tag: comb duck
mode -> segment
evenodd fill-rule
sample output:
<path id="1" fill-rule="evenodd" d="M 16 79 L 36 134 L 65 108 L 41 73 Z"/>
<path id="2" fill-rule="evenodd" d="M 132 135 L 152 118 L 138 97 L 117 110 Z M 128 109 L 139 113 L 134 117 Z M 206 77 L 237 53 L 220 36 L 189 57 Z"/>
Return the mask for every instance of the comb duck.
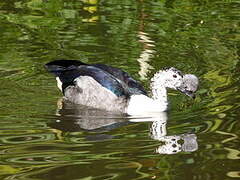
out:
<path id="1" fill-rule="evenodd" d="M 150 85 L 152 93 L 150 97 L 140 83 L 132 78 L 129 74 L 120 69 L 102 64 L 88 64 L 75 60 L 56 60 L 46 64 L 45 66 L 48 71 L 56 76 L 57 84 L 58 88 L 62 91 L 64 98 L 73 103 L 79 104 L 95 108 L 121 113 L 126 113 L 130 115 L 139 115 L 149 113 L 156 113 L 166 111 L 168 106 L 167 95 L 167 88 L 177 90 L 191 97 L 195 97 L 194 93 L 197 91 L 198 85 L 198 79 L 195 75 L 189 74 L 185 74 L 173 67 L 158 71 L 153 77 Z"/>

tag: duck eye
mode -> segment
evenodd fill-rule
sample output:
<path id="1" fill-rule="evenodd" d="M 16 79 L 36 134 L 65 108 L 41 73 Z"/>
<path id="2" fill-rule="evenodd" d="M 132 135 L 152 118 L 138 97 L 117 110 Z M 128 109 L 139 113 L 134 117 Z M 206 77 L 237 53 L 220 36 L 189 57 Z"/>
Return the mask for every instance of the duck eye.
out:
<path id="1" fill-rule="evenodd" d="M 173 78 L 177 78 L 177 74 L 176 76 L 174 73 Z"/>

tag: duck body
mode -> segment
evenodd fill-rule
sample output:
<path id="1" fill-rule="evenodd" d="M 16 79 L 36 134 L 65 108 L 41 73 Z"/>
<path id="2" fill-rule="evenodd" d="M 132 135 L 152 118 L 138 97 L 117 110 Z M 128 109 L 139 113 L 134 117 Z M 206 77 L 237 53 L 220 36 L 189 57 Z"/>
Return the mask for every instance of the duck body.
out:
<path id="1" fill-rule="evenodd" d="M 170 84 L 164 85 L 165 81 L 169 79 L 165 77 L 163 71 L 157 72 L 152 80 L 151 87 L 153 96 L 151 99 L 147 94 L 147 93 L 141 84 L 135 80 L 127 73 L 120 69 L 102 64 L 88 64 L 75 60 L 57 60 L 47 63 L 45 66 L 48 71 L 56 76 L 58 88 L 62 91 L 65 99 L 73 103 L 114 112 L 122 113 L 126 113 L 130 115 L 135 115 L 144 114 L 150 112 L 152 113 L 166 111 L 167 109 L 167 93 L 166 88 Z M 182 74 L 177 74 L 181 71 L 176 70 L 177 72 L 172 72 L 183 78 Z M 186 88 L 182 87 L 184 83 L 180 83 L 179 87 L 184 91 Z M 159 79 L 158 75 L 163 75 L 163 77 Z M 174 89 L 176 87 L 169 87 Z"/>
<path id="2" fill-rule="evenodd" d="M 58 83 L 58 88 L 63 92 L 64 98 L 74 103 L 88 106 L 105 110 L 118 112 L 127 113 L 127 108 L 132 95 L 142 95 L 147 97 L 147 94 L 142 85 L 140 84 L 125 72 L 117 68 L 116 68 L 102 64 L 86 64 L 79 61 L 73 60 L 57 60 L 49 63 L 45 65 L 47 70 L 55 75 Z"/>

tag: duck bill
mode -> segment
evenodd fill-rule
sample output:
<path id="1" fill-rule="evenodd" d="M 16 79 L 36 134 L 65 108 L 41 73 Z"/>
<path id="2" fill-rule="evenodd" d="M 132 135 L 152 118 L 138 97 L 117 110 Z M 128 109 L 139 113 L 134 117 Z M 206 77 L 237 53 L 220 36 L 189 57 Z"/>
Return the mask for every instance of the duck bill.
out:
<path id="1" fill-rule="evenodd" d="M 196 96 L 194 92 L 192 91 L 187 91 L 189 90 L 179 88 L 178 90 L 184 94 L 194 99 L 195 99 Z"/>

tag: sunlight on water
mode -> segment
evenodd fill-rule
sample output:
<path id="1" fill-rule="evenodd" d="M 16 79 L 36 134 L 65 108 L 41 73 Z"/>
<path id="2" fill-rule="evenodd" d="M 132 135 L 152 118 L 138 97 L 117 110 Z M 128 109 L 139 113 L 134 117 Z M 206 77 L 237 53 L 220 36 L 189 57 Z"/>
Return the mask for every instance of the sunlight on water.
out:
<path id="1" fill-rule="evenodd" d="M 66 1 L 62 0 L 58 1 L 28 0 L 24 1 L 1 1 L 0 6 L 0 33 L 1 37 L 0 50 L 0 179 L 47 179 L 51 180 L 74 179 L 187 179 L 236 179 L 240 177 L 239 166 L 240 153 L 239 148 L 239 83 L 239 44 L 240 40 L 239 31 L 239 3 L 235 1 L 145 1 L 102 1 L 96 0 Z M 195 100 L 190 99 L 174 91 L 169 92 L 170 109 L 167 113 L 163 113 L 153 116 L 134 117 L 116 114 L 72 104 L 62 101 L 61 94 L 57 89 L 54 78 L 44 70 L 44 64 L 55 59 L 78 59 L 86 63 L 103 63 L 121 68 L 129 73 L 136 79 L 142 82 L 146 89 L 150 90 L 149 81 L 153 74 L 161 68 L 173 66 L 187 73 L 196 74 L 200 79 L 200 87 Z"/>

